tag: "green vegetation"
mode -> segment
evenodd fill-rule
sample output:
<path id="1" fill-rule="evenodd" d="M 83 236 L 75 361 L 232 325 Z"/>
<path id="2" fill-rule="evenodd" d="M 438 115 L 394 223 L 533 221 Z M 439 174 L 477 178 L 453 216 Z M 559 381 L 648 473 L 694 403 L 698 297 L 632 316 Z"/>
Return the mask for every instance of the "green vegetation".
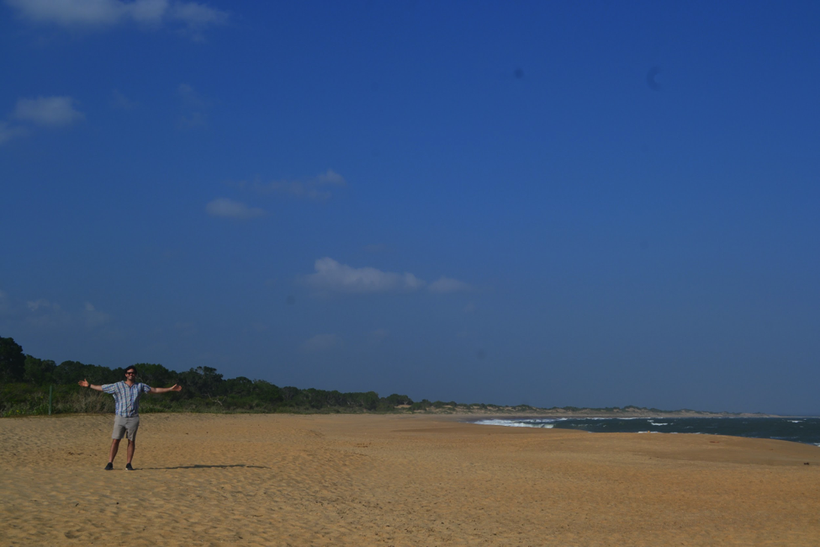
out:
<path id="1" fill-rule="evenodd" d="M 424 401 L 415 404 L 407 395 L 394 394 L 382 398 L 375 391 L 346 393 L 313 389 L 300 389 L 292 386 L 280 387 L 264 380 L 253 380 L 243 377 L 226 379 L 212 367 L 197 367 L 184 372 L 175 372 L 159 364 L 136 363 L 140 381 L 155 387 L 166 387 L 176 383 L 183 386 L 183 391 L 158 397 L 143 397 L 140 406 L 141 412 L 375 412 L 422 410 L 433 406 L 455 404 Z M 11 338 L 0 338 L 0 416 L 48 414 L 49 386 L 54 386 L 52 413 L 90 412 L 114 412 L 113 397 L 80 387 L 77 382 L 85 378 L 93 384 L 113 383 L 124 379 L 124 370 L 66 360 L 59 364 L 24 354 L 22 347 Z"/>
<path id="2" fill-rule="evenodd" d="M 635 406 L 598 408 L 569 407 L 544 409 L 527 405 L 507 406 L 480 403 L 470 404 L 423 400 L 415 403 L 409 396 L 396 394 L 381 398 L 375 391 L 346 393 L 313 389 L 300 389 L 292 386 L 280 387 L 264 380 L 253 380 L 243 377 L 226 379 L 213 367 L 199 367 L 183 372 L 172 371 L 159 364 L 136 363 L 140 382 L 156 387 L 167 387 L 177 383 L 184 387 L 182 391 L 157 397 L 144 397 L 140 403 L 140 412 L 240 412 L 273 413 L 435 412 L 439 413 L 500 412 L 524 415 L 599 415 L 674 414 L 693 411 L 666 411 Z M 12 338 L 0 338 L 0 417 L 49 414 L 49 389 L 53 388 L 52 413 L 114 413 L 114 404 L 111 396 L 81 387 L 76 382 L 86 379 L 93 384 L 113 383 L 124 379 L 124 368 L 112 368 L 66 360 L 59 364 L 24 354 L 23 349 Z"/>

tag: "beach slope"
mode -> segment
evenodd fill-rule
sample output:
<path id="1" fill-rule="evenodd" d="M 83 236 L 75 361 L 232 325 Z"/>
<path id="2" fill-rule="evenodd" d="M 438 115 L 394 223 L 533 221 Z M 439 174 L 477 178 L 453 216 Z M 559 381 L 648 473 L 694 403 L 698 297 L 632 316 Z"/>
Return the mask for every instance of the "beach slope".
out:
<path id="1" fill-rule="evenodd" d="M 3 545 L 118 545 L 187 546 L 236 545 L 528 545 L 639 546 L 760 545 L 817 546 L 820 542 L 820 447 L 778 441 L 698 435 L 593 434 L 571 430 L 506 428 L 462 423 L 448 417 L 384 415 L 225 415 L 143 414 L 133 472 L 126 472 L 124 442 L 112 472 L 105 471 L 113 417 L 100 415 L 0 419 L 0 537 Z"/>

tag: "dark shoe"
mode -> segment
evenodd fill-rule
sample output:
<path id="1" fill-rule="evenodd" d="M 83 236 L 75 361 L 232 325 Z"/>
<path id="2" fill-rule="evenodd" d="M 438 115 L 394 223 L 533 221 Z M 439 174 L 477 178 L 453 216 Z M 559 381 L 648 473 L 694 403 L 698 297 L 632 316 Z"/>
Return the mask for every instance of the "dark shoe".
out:
<path id="1" fill-rule="evenodd" d="M 127 463 L 125 468 L 130 471 L 134 471 L 134 469 L 130 463 Z"/>
<path id="2" fill-rule="evenodd" d="M 104 470 L 113 470 L 113 464 L 114 463 L 110 462 L 105 466 Z"/>

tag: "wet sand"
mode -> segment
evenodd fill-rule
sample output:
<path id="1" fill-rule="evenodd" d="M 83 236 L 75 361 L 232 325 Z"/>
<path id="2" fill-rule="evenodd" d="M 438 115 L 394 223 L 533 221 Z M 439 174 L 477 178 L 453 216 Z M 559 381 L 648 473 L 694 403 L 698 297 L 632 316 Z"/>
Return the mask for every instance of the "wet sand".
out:
<path id="1" fill-rule="evenodd" d="M 349 415 L 213 415 L 147 414 L 142 417 L 133 472 L 126 472 L 124 440 L 113 471 L 105 472 L 113 416 L 77 416 L 0 419 L 0 545 L 155 545 L 182 546 L 227 545 L 371 545 L 694 546 L 739 545 L 820 546 L 820 448 L 788 442 L 701 435 L 598 434 L 554 429 L 517 429 L 459 423 L 453 417 Z"/>

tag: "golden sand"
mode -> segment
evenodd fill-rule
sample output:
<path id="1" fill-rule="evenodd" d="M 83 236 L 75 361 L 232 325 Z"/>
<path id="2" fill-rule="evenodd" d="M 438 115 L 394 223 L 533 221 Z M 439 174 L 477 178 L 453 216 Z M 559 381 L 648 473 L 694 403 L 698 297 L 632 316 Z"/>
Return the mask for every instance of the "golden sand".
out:
<path id="1" fill-rule="evenodd" d="M 107 545 L 196 546 L 205 545 L 349 545 L 716 546 L 735 545 L 820 546 L 820 448 L 786 442 L 701 435 L 593 434 L 568 430 L 520 429 L 467 424 L 443 417 L 352 415 L 207 415 L 143 414 L 133 472 L 125 472 L 125 441 L 112 471 L 103 471 L 110 443 L 111 415 L 0 419 L 0 546 Z"/>

